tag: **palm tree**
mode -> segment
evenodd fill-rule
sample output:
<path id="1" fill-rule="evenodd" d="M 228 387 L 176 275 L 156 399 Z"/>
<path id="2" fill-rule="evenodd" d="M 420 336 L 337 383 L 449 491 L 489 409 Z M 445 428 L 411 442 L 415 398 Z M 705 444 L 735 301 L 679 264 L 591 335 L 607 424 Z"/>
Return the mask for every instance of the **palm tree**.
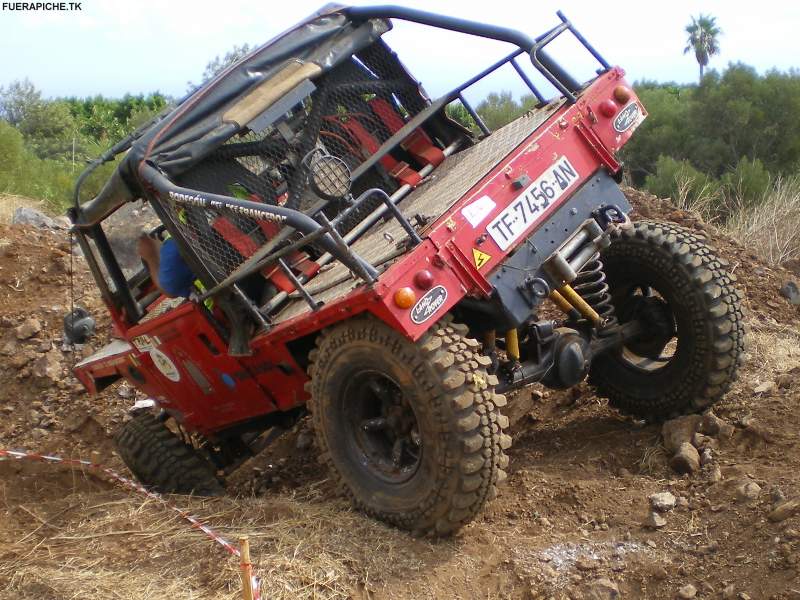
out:
<path id="1" fill-rule="evenodd" d="M 711 56 L 718 54 L 720 49 L 718 41 L 718 37 L 722 34 L 722 30 L 716 25 L 716 18 L 710 15 L 705 15 L 701 14 L 696 18 L 691 16 L 692 22 L 686 26 L 685 30 L 688 35 L 686 48 L 684 50 L 684 54 L 693 51 L 699 65 L 700 81 L 702 82 L 704 73 L 704 69 L 707 65 Z"/>

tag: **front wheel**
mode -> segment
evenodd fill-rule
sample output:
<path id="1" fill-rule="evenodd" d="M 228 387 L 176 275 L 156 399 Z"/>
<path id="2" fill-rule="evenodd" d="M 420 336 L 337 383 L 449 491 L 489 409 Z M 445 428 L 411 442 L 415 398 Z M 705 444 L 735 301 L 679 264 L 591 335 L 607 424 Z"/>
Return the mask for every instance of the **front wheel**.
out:
<path id="1" fill-rule="evenodd" d="M 740 293 L 734 287 L 735 277 L 724 269 L 728 265 L 716 256 L 699 235 L 676 225 L 645 221 L 621 231 L 601 255 L 617 318 L 623 323 L 637 318 L 644 325 L 645 333 L 616 350 L 597 357 L 591 366 L 589 382 L 620 411 L 651 420 L 662 420 L 681 414 L 702 411 L 720 399 L 735 379 L 743 350 L 745 335 Z"/>
<path id="2" fill-rule="evenodd" d="M 322 332 L 311 355 L 309 391 L 312 397 L 309 405 L 322 458 L 337 479 L 340 487 L 358 508 L 375 517 L 419 534 L 448 535 L 475 517 L 503 479 L 508 460 L 503 451 L 510 446 L 511 438 L 502 432 L 509 422 L 498 410 L 506 403 L 505 397 L 493 392 L 498 379 L 485 371 L 490 359 L 479 354 L 479 342 L 466 337 L 467 328 L 444 319 L 414 343 L 376 319 L 361 317 Z"/>

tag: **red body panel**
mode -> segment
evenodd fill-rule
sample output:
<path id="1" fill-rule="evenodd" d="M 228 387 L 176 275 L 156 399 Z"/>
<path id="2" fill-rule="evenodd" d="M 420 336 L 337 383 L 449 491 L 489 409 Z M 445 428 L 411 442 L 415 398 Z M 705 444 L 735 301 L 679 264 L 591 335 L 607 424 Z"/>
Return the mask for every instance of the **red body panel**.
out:
<path id="1" fill-rule="evenodd" d="M 396 307 L 393 301 L 394 290 L 404 287 L 414 287 L 413 276 L 425 267 L 435 275 L 435 285 L 444 285 L 448 291 L 447 300 L 437 312 L 440 316 L 467 294 L 480 296 L 492 288 L 486 278 L 536 227 L 536 223 L 514 244 L 504 251 L 486 234 L 486 225 L 522 193 L 512 188 L 513 179 L 524 173 L 535 179 L 560 156 L 567 156 L 578 172 L 579 179 L 570 192 L 549 206 L 538 218 L 537 222 L 542 223 L 565 202 L 600 167 L 607 166 L 606 156 L 612 156 L 631 137 L 635 126 L 620 134 L 615 131 L 612 124 L 614 117 L 602 117 L 595 108 L 602 101 L 611 97 L 615 88 L 625 84 L 623 70 L 616 68 L 598 78 L 581 96 L 576 104 L 564 106 L 502 161 L 446 213 L 429 226 L 423 234 L 427 239 L 382 274 L 374 290 L 361 288 L 323 308 L 310 318 L 308 313 L 279 325 L 269 333 L 269 338 L 281 340 L 305 335 L 317 329 L 317 321 L 324 321 L 321 326 L 329 325 L 327 315 L 338 314 L 337 321 L 352 313 L 369 310 L 415 341 L 436 321 L 436 318 L 419 325 L 412 322 L 409 310 Z M 474 228 L 467 220 L 461 209 L 487 194 L 497 205 Z M 489 255 L 490 259 L 477 268 L 472 259 L 473 247 Z M 626 106 L 636 102 L 642 119 L 647 113 L 633 96 Z M 591 144 L 582 130 L 591 131 L 593 141 L 601 143 L 600 147 Z M 425 292 L 417 288 L 418 296 Z"/>
<path id="2" fill-rule="evenodd" d="M 367 310 L 414 341 L 465 295 L 486 296 L 492 289 L 486 278 L 541 223 L 564 202 L 599 168 L 619 169 L 613 154 L 623 146 L 646 113 L 634 96 L 615 113 L 636 102 L 639 117 L 622 134 L 613 128 L 614 115 L 606 118 L 597 108 L 602 101 L 613 97 L 613 90 L 624 83 L 622 69 L 613 69 L 597 78 L 574 105 L 565 104 L 423 233 L 424 241 L 384 272 L 373 287 L 362 287 L 314 312 L 309 312 L 280 324 L 251 341 L 252 357 L 232 358 L 225 351 L 225 345 L 200 308 L 188 302 L 156 318 L 126 330 L 115 317 L 120 336 L 137 347 L 115 359 L 87 363 L 76 370 L 82 382 L 93 390 L 92 378 L 117 372 L 172 412 L 192 430 L 210 433 L 276 410 L 286 410 L 307 401 L 303 387 L 308 378 L 285 344 Z M 503 251 L 486 232 L 487 224 L 523 193 L 512 186 L 514 180 L 524 174 L 534 180 L 560 157 L 567 157 L 579 176 L 572 189 L 548 207 L 516 242 Z M 414 275 L 423 268 L 434 274 L 434 286 L 443 286 L 448 294 L 429 319 L 419 323 L 412 322 L 410 309 L 399 309 L 393 302 L 394 291 L 405 286 L 414 289 L 419 299 L 427 291 L 414 285 Z M 474 227 L 466 218 L 462 209 L 483 196 L 489 196 L 495 205 Z M 490 257 L 476 266 L 473 248 Z M 147 339 L 154 343 L 155 349 L 148 349 Z M 136 380 L 137 370 L 146 381 Z"/>

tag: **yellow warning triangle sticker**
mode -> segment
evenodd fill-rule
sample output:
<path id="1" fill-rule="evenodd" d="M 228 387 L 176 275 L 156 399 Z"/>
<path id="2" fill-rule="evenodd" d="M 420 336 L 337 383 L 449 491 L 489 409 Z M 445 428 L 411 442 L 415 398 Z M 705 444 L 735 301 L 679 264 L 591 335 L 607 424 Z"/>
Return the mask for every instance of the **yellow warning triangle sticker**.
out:
<path id="1" fill-rule="evenodd" d="M 474 262 L 477 268 L 480 269 L 491 260 L 491 256 L 483 252 L 476 248 L 473 248 L 472 251 Z"/>

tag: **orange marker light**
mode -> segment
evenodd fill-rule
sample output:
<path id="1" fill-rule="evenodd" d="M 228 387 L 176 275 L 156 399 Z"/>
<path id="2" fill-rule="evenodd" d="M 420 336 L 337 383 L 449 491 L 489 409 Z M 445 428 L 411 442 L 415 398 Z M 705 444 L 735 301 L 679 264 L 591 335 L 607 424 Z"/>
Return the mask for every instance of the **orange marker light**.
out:
<path id="1" fill-rule="evenodd" d="M 416 295 L 412 288 L 408 287 L 404 287 L 397 290 L 394 295 L 394 302 L 399 308 L 406 309 L 412 307 L 416 300 Z"/>
<path id="2" fill-rule="evenodd" d="M 632 91 L 626 86 L 621 85 L 614 88 L 613 95 L 616 101 L 620 104 L 625 104 L 631 99 L 632 95 Z"/>

